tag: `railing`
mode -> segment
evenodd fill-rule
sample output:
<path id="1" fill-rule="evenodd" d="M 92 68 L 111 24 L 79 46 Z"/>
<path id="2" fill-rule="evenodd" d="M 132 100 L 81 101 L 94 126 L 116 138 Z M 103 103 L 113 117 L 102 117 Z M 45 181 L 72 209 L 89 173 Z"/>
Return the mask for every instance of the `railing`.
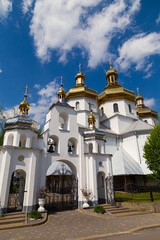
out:
<path id="1" fill-rule="evenodd" d="M 147 202 L 160 201 L 160 186 L 138 186 L 134 184 L 129 184 L 125 186 L 119 186 L 115 187 L 114 192 L 115 190 L 115 201 L 118 202 Z"/>

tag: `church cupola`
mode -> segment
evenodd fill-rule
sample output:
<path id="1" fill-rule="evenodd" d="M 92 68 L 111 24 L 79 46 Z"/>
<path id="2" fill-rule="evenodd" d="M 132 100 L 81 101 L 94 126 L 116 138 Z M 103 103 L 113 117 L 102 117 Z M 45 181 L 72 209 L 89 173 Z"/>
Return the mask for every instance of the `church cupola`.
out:
<path id="1" fill-rule="evenodd" d="M 138 109 L 143 109 L 144 107 L 144 100 L 143 96 L 139 95 L 139 91 L 138 94 L 138 96 L 136 98 L 136 104 Z"/>
<path id="2" fill-rule="evenodd" d="M 63 88 L 63 84 L 61 84 L 61 87 L 57 94 L 58 96 L 58 101 L 61 102 L 65 101 L 66 94 L 65 93 L 64 89 Z"/>
<path id="3" fill-rule="evenodd" d="M 75 77 L 76 82 L 76 86 L 83 86 L 85 81 L 85 76 L 81 71 L 81 63 L 79 66 L 79 72 Z"/>
<path id="4" fill-rule="evenodd" d="M 110 63 L 110 68 L 106 73 L 106 78 L 109 84 L 113 84 L 117 83 L 118 76 L 118 72 L 114 69 L 112 67 Z"/>
<path id="5" fill-rule="evenodd" d="M 24 100 L 20 103 L 19 108 L 19 113 L 23 115 L 28 115 L 29 105 L 29 103 L 27 101 L 27 94 L 25 94 Z"/>
<path id="6" fill-rule="evenodd" d="M 95 123 L 96 121 L 92 111 L 91 109 L 90 114 L 88 118 L 88 122 L 90 130 L 91 129 L 95 128 Z"/>

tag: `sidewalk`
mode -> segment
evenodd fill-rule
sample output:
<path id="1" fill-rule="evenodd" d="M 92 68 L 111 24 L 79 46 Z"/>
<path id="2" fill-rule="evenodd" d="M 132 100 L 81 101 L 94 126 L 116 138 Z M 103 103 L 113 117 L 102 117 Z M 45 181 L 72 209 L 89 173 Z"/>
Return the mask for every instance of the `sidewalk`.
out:
<path id="1" fill-rule="evenodd" d="M 0 231 L 0 239 L 6 240 L 8 239 L 13 240 L 22 239 L 26 240 L 31 239 L 53 239 L 57 240 L 72 239 L 95 239 L 99 237 L 111 236 L 116 234 L 120 234 L 125 232 L 134 231 L 148 227 L 160 226 L 160 213 L 152 213 L 132 216 L 118 217 L 113 217 L 100 215 L 96 215 L 90 214 L 88 210 L 84 213 L 79 210 L 72 211 L 59 212 L 50 214 L 46 223 L 40 226 L 21 229 L 10 230 L 4 231 Z"/>

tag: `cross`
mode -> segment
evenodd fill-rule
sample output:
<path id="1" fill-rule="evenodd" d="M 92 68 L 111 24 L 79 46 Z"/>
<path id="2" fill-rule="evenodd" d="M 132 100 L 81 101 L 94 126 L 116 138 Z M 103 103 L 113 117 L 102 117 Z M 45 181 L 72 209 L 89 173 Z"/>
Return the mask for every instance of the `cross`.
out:
<path id="1" fill-rule="evenodd" d="M 61 80 L 61 86 L 63 86 L 63 85 L 62 81 L 65 80 L 61 77 L 63 76 L 57 78 Z"/>
<path id="2" fill-rule="evenodd" d="M 25 86 L 27 87 L 21 87 L 24 88 L 26 90 L 25 95 L 26 97 L 27 95 L 27 90 L 32 90 L 28 88 L 28 85 Z"/>
<path id="3" fill-rule="evenodd" d="M 79 63 L 79 72 L 81 72 L 81 63 Z"/>
<path id="4" fill-rule="evenodd" d="M 139 95 L 139 88 L 136 89 L 138 93 Z"/>

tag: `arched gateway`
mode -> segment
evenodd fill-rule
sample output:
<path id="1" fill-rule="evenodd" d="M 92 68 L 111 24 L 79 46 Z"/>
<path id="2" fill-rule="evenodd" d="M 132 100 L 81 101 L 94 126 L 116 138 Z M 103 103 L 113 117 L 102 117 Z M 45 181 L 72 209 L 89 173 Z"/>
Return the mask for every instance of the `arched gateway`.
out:
<path id="1" fill-rule="evenodd" d="M 8 212 L 15 211 L 22 211 L 23 207 L 24 194 L 25 184 L 26 172 L 20 169 L 13 172 L 11 180 L 10 189 L 8 201 Z"/>
<path id="2" fill-rule="evenodd" d="M 54 162 L 49 168 L 46 175 L 46 202 L 45 206 L 47 210 L 57 210 L 74 209 L 78 207 L 78 196 L 77 192 L 78 188 L 78 181 L 76 177 L 76 173 L 75 173 L 73 168 L 71 171 L 71 169 L 66 163 L 62 162 Z"/>

